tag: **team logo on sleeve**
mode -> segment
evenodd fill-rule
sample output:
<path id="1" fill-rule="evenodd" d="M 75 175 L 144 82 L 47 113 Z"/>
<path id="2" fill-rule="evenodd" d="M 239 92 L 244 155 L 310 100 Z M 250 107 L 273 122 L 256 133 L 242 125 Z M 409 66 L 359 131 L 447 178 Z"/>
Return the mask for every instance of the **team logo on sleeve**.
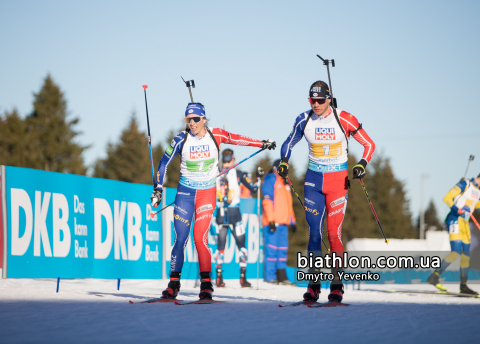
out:
<path id="1" fill-rule="evenodd" d="M 190 159 L 196 159 L 205 158 L 209 158 L 210 156 L 210 149 L 209 145 L 201 145 L 197 146 L 191 146 L 190 149 Z"/>
<path id="2" fill-rule="evenodd" d="M 335 140 L 335 129 L 333 128 L 315 128 L 315 140 Z"/>

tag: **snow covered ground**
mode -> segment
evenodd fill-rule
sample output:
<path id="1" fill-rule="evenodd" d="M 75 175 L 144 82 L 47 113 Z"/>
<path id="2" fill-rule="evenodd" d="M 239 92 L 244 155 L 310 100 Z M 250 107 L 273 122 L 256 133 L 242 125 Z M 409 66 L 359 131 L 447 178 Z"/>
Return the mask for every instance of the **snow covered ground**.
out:
<path id="1" fill-rule="evenodd" d="M 226 280 L 227 288 L 215 290 L 216 300 L 227 300 L 224 304 L 178 306 L 171 304 L 129 304 L 128 300 L 139 301 L 145 298 L 157 297 L 167 284 L 166 280 L 122 280 L 120 291 L 116 289 L 117 280 L 61 280 L 60 293 L 56 293 L 56 279 L 0 279 L 0 343 L 93 343 L 100 342 L 123 343 L 263 343 L 293 343 L 311 341 L 327 343 L 341 342 L 358 343 L 479 343 L 480 299 L 460 298 L 442 295 L 420 295 L 381 292 L 389 289 L 406 290 L 432 290 L 428 285 L 362 285 L 360 290 L 346 289 L 344 300 L 350 307 L 321 308 L 295 307 L 279 308 L 277 304 L 300 300 L 305 288 L 276 286 L 260 282 L 260 290 L 239 288 L 238 280 Z M 183 281 L 181 300 L 197 300 L 198 288 L 193 289 L 193 281 Z M 458 292 L 458 285 L 449 285 L 450 290 Z M 324 288 L 320 300 L 326 300 L 327 292 Z M 480 286 L 472 284 L 473 289 L 480 290 Z M 251 283 L 256 287 L 256 280 Z"/>

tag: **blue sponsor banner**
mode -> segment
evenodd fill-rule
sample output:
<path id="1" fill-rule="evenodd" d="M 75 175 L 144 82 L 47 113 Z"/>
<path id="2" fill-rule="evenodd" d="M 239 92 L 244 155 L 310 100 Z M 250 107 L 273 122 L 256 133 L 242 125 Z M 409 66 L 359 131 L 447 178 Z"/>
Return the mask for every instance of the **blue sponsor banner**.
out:
<path id="1" fill-rule="evenodd" d="M 6 190 L 8 225 L 8 251 L 7 278 L 162 278 L 162 243 L 161 216 L 151 219 L 149 199 L 153 186 L 135 184 L 73 175 L 6 166 Z"/>
<path id="2" fill-rule="evenodd" d="M 154 279 L 168 277 L 171 249 L 175 238 L 173 226 L 173 206 L 153 218 L 149 215 L 153 212 L 150 204 L 151 186 L 88 177 L 6 166 L 6 201 L 7 233 L 7 278 L 103 278 L 108 279 L 125 278 Z M 256 199 L 241 200 L 241 211 L 246 234 L 246 246 L 248 253 L 247 278 L 257 278 L 257 259 L 260 255 L 259 276 L 263 278 L 263 236 L 258 243 L 259 234 Z M 224 278 L 239 278 L 238 250 L 232 236 L 229 232 L 225 253 Z M 189 240 L 185 253 L 186 257 L 182 278 L 196 278 L 198 274 L 198 258 L 193 240 Z M 214 260 L 216 249 L 216 225 L 214 217 L 208 238 L 212 254 L 212 271 L 214 271 Z M 165 188 L 164 206 L 175 200 L 176 189 Z"/>
<path id="3" fill-rule="evenodd" d="M 242 223 L 244 227 L 246 237 L 245 244 L 248 252 L 247 261 L 247 278 L 257 278 L 257 261 L 258 259 L 258 274 L 259 278 L 263 278 L 263 262 L 264 254 L 262 230 L 259 226 L 257 211 L 257 199 L 249 198 L 251 199 L 241 199 L 240 204 L 240 209 L 242 216 Z M 239 279 L 240 275 L 239 256 L 239 252 L 233 236 L 229 230 L 224 256 L 223 271 L 223 275 L 224 279 Z M 165 244 L 164 248 L 165 270 L 164 278 L 169 277 L 170 269 L 171 251 L 174 243 L 175 237 L 173 221 L 173 213 L 174 209 L 173 206 L 166 209 L 163 213 L 163 220 Z M 199 275 L 199 270 L 198 257 L 193 238 L 190 237 L 185 248 L 185 259 L 182 271 L 182 279 L 196 279 Z M 208 242 L 212 255 L 212 278 L 215 278 L 215 256 L 217 252 L 217 226 L 214 212 L 214 215 L 208 236 Z M 176 189 L 168 189 L 164 192 L 165 200 L 165 206 L 175 201 Z"/>

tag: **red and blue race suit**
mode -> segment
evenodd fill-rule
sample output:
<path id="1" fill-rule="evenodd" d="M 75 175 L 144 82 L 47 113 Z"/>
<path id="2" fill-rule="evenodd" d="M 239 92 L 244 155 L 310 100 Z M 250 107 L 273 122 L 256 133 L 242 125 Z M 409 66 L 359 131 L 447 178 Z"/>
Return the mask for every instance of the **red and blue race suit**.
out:
<path id="1" fill-rule="evenodd" d="M 323 230 L 324 219 L 327 218 L 327 224 L 328 238 L 332 252 L 344 252 L 341 236 L 342 232 L 342 225 L 346 208 L 348 196 L 347 148 L 348 140 L 351 136 L 357 141 L 364 146 L 364 152 L 362 158 L 365 164 L 369 162 L 375 149 L 374 143 L 361 126 L 356 118 L 348 112 L 337 109 L 339 121 L 335 118 L 332 107 L 329 113 L 323 116 L 318 116 L 312 111 L 307 111 L 299 115 L 296 119 L 292 131 L 282 146 L 281 151 L 282 161 L 289 161 L 293 147 L 304 136 L 309 145 L 309 166 L 304 183 L 306 217 L 309 227 L 309 236 L 308 251 L 314 251 L 321 252 L 321 241 Z M 305 126 L 309 113 L 312 115 Z"/>
<path id="2" fill-rule="evenodd" d="M 243 136 L 230 133 L 221 129 L 215 128 L 211 130 L 212 136 L 207 132 L 204 136 L 200 137 L 189 132 L 183 131 L 174 138 L 162 158 L 158 166 L 157 177 L 157 188 L 162 189 L 166 176 L 167 168 L 177 154 L 180 154 L 181 162 L 180 174 L 181 174 L 175 202 L 174 215 L 174 222 L 175 240 L 171 256 L 171 272 L 181 272 L 184 261 L 184 251 L 190 232 L 191 225 L 194 221 L 193 233 L 194 239 L 199 259 L 200 272 L 211 272 L 211 254 L 207 241 L 207 237 L 216 203 L 216 188 L 215 184 L 218 173 L 219 148 L 222 143 L 247 146 L 262 147 L 262 142 Z"/>

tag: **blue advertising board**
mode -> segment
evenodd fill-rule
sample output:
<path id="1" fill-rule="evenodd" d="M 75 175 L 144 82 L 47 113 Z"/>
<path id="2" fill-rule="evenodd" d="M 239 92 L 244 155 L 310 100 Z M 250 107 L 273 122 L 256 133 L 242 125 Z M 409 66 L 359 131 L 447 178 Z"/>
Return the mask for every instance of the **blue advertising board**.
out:
<path id="1" fill-rule="evenodd" d="M 58 173 L 6 166 L 6 194 L 8 221 L 7 278 L 161 278 L 162 274 L 162 234 L 160 229 L 152 229 L 156 223 L 161 223 L 161 217 L 151 218 L 149 199 L 152 187 L 147 185 L 143 185 Z"/>
<path id="2" fill-rule="evenodd" d="M 6 278 L 124 278 L 155 279 L 168 277 L 171 248 L 174 240 L 173 219 L 173 206 L 153 218 L 149 215 L 153 210 L 150 205 L 151 186 L 88 177 L 7 166 L 2 178 L 6 178 L 6 186 L 3 191 L 6 203 L 4 215 L 7 229 L 4 233 L 6 241 Z M 247 278 L 257 278 L 257 260 L 263 258 L 263 241 L 259 231 L 256 199 L 247 199 L 240 202 L 246 234 L 246 244 L 248 252 Z M 229 232 L 225 253 L 224 274 L 225 279 L 239 277 L 238 250 Z M 186 257 L 182 278 L 196 278 L 198 274 L 198 260 L 193 240 L 189 240 L 185 253 Z M 216 227 L 214 217 L 208 238 L 212 254 L 212 271 L 214 271 L 214 257 L 216 249 Z M 175 200 L 176 189 L 165 188 L 163 204 L 167 205 Z M 263 277 L 263 265 L 261 260 L 258 265 L 258 276 Z"/>

